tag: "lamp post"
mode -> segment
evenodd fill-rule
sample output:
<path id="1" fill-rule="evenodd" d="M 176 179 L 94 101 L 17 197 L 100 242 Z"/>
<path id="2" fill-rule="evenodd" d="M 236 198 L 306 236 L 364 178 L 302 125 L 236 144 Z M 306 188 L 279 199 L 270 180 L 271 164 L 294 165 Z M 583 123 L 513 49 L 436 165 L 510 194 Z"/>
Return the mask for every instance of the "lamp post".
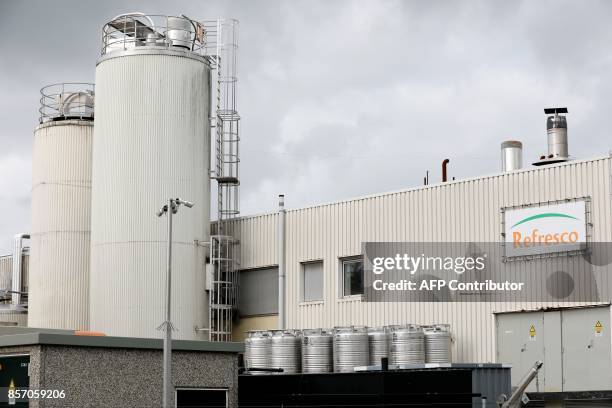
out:
<path id="1" fill-rule="evenodd" d="M 180 205 L 184 205 L 189 208 L 193 207 L 193 203 L 176 198 L 171 198 L 157 213 L 158 218 L 167 213 L 167 263 L 166 286 L 166 319 L 158 329 L 164 330 L 165 334 L 163 344 L 163 408 L 170 408 L 172 396 L 171 389 L 171 366 L 172 344 L 172 333 L 173 327 L 171 321 L 171 283 L 172 261 L 172 216 L 177 213 Z"/>

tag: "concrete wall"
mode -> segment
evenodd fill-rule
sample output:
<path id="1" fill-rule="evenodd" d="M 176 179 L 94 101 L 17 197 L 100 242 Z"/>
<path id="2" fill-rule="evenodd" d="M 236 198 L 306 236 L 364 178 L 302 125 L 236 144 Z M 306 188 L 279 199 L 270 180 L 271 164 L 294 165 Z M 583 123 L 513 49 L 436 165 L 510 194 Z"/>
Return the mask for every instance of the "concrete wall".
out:
<path id="1" fill-rule="evenodd" d="M 31 401 L 30 406 L 34 408 L 69 407 L 158 407 L 162 405 L 162 350 L 35 345 L 0 348 L 0 353 L 21 353 L 26 352 L 30 354 L 30 388 L 65 390 L 66 399 Z M 178 387 L 195 387 L 228 388 L 229 406 L 234 408 L 237 403 L 237 355 L 230 353 L 196 352 L 189 351 L 173 351 L 173 386 Z"/>

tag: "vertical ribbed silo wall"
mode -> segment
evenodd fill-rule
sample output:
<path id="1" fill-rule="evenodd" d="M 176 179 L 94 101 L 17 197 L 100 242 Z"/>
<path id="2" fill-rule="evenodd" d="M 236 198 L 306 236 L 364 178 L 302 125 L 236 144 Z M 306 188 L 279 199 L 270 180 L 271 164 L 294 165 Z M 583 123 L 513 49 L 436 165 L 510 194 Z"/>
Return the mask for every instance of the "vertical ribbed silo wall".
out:
<path id="1" fill-rule="evenodd" d="M 32 222 L 29 276 L 29 287 L 28 326 L 35 327 L 88 330 L 89 326 L 88 310 L 89 306 L 89 277 L 91 178 L 91 154 L 93 131 L 93 121 L 79 120 L 64 120 L 42 124 L 34 131 L 32 202 Z"/>
<path id="2" fill-rule="evenodd" d="M 206 339 L 206 333 L 193 328 L 208 327 L 204 279 L 205 249 L 203 244 L 209 240 L 210 142 L 209 114 L 210 96 L 210 68 L 205 60 L 189 51 L 149 50 L 130 50 L 103 57 L 98 63 L 96 71 L 96 124 L 93 151 L 92 221 L 90 304 L 91 329 L 111 335 L 137 337 L 160 337 L 162 333 L 156 329 L 165 319 L 167 216 L 157 217 L 155 212 L 172 197 L 195 202 L 194 208 L 181 207 L 173 219 L 172 323 L 177 330 L 172 336 L 181 339 Z"/>

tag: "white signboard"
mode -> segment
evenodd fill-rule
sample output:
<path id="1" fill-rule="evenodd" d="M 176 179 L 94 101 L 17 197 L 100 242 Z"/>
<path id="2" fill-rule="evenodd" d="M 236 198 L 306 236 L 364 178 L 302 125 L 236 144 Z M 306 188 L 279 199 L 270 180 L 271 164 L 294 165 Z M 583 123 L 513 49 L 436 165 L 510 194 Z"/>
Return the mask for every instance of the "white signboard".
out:
<path id="1" fill-rule="evenodd" d="M 509 257 L 545 254 L 581 250 L 586 247 L 586 204 L 584 200 L 563 203 L 506 210 L 504 214 L 505 238 L 505 256 Z"/>

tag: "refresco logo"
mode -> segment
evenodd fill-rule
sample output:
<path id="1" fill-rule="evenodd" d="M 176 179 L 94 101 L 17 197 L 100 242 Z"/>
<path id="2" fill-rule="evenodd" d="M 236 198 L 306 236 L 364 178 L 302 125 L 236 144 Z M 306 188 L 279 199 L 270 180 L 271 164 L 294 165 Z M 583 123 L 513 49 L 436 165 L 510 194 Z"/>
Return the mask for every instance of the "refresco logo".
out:
<path id="1" fill-rule="evenodd" d="M 533 228 L 529 234 L 525 235 L 519 231 L 512 231 L 512 240 L 515 247 L 527 247 L 533 245 L 554 245 L 562 243 L 575 243 L 580 241 L 580 236 L 579 232 L 575 230 L 569 231 L 567 230 L 554 233 L 541 233 L 537 228 Z M 514 229 L 518 226 L 529 222 L 545 218 L 566 218 L 575 220 L 579 219 L 569 214 L 559 213 L 550 213 L 543 213 L 527 217 L 514 224 L 511 228 Z"/>
<path id="2" fill-rule="evenodd" d="M 585 221 L 586 205 L 585 200 L 576 200 L 556 204 L 536 205 L 527 207 L 507 209 L 503 212 L 505 229 L 506 255 L 508 257 L 570 251 L 582 249 L 586 241 L 586 225 Z"/>

